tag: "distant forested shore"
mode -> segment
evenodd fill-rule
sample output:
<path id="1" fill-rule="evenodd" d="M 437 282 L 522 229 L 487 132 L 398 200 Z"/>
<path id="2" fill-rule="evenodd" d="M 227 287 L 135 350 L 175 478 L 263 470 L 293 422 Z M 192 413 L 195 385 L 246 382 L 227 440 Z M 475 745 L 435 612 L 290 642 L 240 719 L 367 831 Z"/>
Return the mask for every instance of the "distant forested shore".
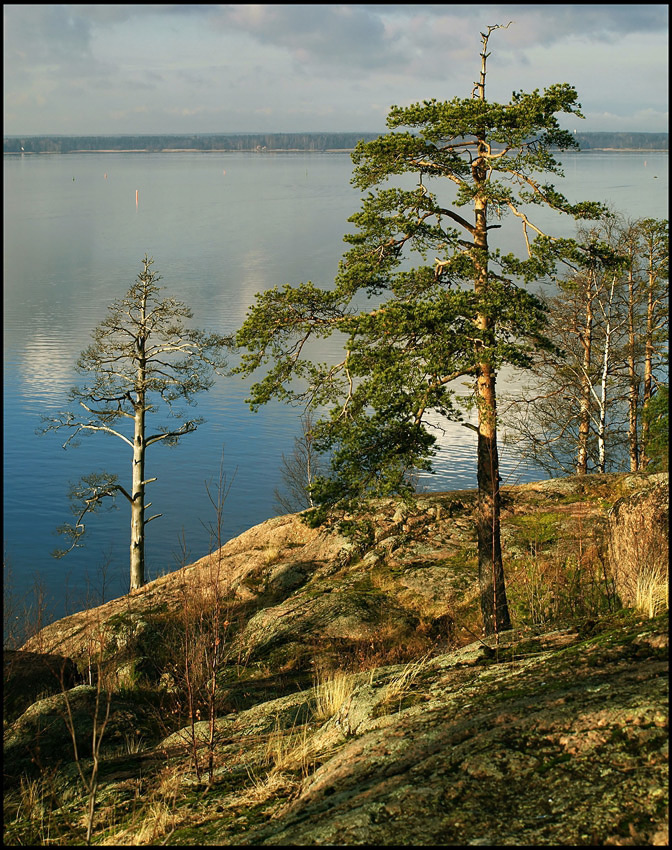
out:
<path id="1" fill-rule="evenodd" d="M 377 137 L 378 133 L 252 133 L 248 134 L 141 135 L 77 136 L 55 135 L 31 136 L 7 136 L 3 138 L 4 154 L 33 153 L 63 153 L 108 151 L 113 152 L 165 152 L 185 150 L 198 151 L 295 151 L 310 152 L 351 151 L 360 140 L 368 141 Z M 595 132 L 591 133 L 576 133 L 575 137 L 582 150 L 668 150 L 668 133 L 625 132 Z"/>

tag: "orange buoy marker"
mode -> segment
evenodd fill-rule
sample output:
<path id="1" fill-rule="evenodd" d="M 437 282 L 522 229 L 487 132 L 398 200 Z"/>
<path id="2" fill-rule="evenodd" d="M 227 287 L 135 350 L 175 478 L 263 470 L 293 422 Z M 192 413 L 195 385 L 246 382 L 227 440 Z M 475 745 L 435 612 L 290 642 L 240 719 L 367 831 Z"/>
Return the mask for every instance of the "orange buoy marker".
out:
<path id="1" fill-rule="evenodd" d="M 136 188 L 136 208 L 138 205 L 138 191 Z"/>

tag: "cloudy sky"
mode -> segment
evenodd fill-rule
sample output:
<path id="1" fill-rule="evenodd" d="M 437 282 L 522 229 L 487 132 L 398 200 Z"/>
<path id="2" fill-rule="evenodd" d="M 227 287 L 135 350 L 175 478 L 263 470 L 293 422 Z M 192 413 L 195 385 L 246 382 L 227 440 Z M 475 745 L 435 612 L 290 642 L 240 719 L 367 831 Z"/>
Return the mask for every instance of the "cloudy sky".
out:
<path id="1" fill-rule="evenodd" d="M 563 126 L 589 131 L 667 131 L 668 5 L 629 4 L 581 5 L 377 5 L 4 5 L 4 131 L 5 135 L 64 134 L 382 131 L 389 107 L 435 98 L 469 97 L 480 67 L 480 32 L 490 24 L 515 23 L 491 36 L 487 99 L 507 102 L 513 90 L 530 90 L 565 81 L 577 88 L 587 121 L 570 120 Z"/>

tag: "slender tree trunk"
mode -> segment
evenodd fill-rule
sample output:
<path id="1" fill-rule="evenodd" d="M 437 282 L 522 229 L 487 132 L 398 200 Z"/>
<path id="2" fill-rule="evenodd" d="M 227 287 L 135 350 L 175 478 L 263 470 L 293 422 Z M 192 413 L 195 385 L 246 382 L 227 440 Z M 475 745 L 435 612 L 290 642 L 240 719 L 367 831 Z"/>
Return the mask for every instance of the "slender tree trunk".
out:
<path id="1" fill-rule="evenodd" d="M 136 386 L 134 429 L 132 487 L 130 554 L 130 589 L 134 590 L 143 586 L 145 582 L 144 556 L 145 540 L 145 457 L 146 451 L 145 440 L 146 386 L 146 338 L 144 334 L 146 326 L 146 297 L 143 297 L 140 307 L 140 328 L 136 340 L 136 350 L 138 366 Z"/>
<path id="2" fill-rule="evenodd" d="M 144 565 L 144 544 L 145 476 L 144 472 L 145 460 L 145 403 L 144 394 L 139 394 L 136 403 L 133 455 L 131 518 L 130 556 L 130 585 L 131 591 L 141 587 L 145 584 Z"/>
<path id="3" fill-rule="evenodd" d="M 311 488 L 313 484 L 314 477 L 313 468 L 313 445 L 314 439 L 312 433 L 312 417 L 303 417 L 302 426 L 303 424 L 303 435 L 305 443 L 306 455 L 307 496 L 310 508 L 314 508 L 314 502 L 311 493 Z"/>
<path id="4" fill-rule="evenodd" d="M 482 364 L 478 380 L 479 412 L 477 457 L 478 461 L 477 477 L 478 483 L 477 530 L 479 574 L 481 605 L 485 634 L 489 635 L 511 628 L 506 594 L 501 547 L 500 524 L 501 502 L 499 484 L 499 467 L 496 422 L 496 397 L 494 372 L 488 364 Z"/>
<path id="5" fill-rule="evenodd" d="M 485 635 L 495 634 L 511 628 L 506 594 L 501 547 L 500 516 L 499 462 L 497 440 L 495 371 L 487 357 L 479 358 L 484 345 L 488 344 L 494 321 L 485 312 L 476 317 L 476 325 L 483 339 L 475 345 L 478 364 L 477 392 L 478 400 L 478 427 L 477 468 L 478 498 L 476 524 L 478 547 L 479 579 L 482 615 Z M 487 296 L 488 274 L 487 198 L 486 192 L 478 192 L 474 199 L 475 224 L 473 233 L 475 262 L 477 271 L 474 283 L 476 295 Z M 478 156 L 471 166 L 475 185 L 484 187 L 488 177 L 486 156 L 489 147 L 484 136 L 478 139 Z M 480 78 L 474 89 L 474 97 L 485 102 L 487 43 L 491 28 L 486 35 L 482 33 L 483 48 Z"/>
<path id="6" fill-rule="evenodd" d="M 608 398 L 608 381 L 611 352 L 612 332 L 612 308 L 616 278 L 613 276 L 607 304 L 608 313 L 605 314 L 606 321 L 601 374 L 601 390 L 599 402 L 598 447 L 598 472 L 603 474 L 606 470 L 606 422 Z"/>
<path id="7" fill-rule="evenodd" d="M 592 389 L 591 380 L 592 339 L 593 321 L 593 307 L 592 302 L 593 294 L 592 271 L 587 282 L 585 305 L 585 321 L 584 332 L 581 338 L 583 349 L 582 382 L 580 404 L 577 455 L 576 471 L 577 475 L 586 475 L 588 470 L 588 446 L 590 427 L 590 410 Z"/>
<path id="8" fill-rule="evenodd" d="M 639 400 L 639 389 L 640 379 L 637 373 L 636 348 L 637 344 L 635 322 L 635 284 L 632 264 L 635 258 L 631 256 L 628 277 L 628 377 L 629 381 L 628 402 L 628 438 L 630 471 L 635 472 L 639 471 L 640 462 L 638 434 Z"/>
<path id="9" fill-rule="evenodd" d="M 653 362 L 654 346 L 653 342 L 654 326 L 654 293 L 655 279 L 652 267 L 653 263 L 650 258 L 648 274 L 647 312 L 645 338 L 643 394 L 642 403 L 644 408 L 651 399 L 653 388 Z M 642 447 L 646 446 L 649 435 L 649 424 L 646 418 L 643 418 L 641 439 Z M 640 468 L 644 468 L 649 464 L 649 459 L 642 448 Z"/>

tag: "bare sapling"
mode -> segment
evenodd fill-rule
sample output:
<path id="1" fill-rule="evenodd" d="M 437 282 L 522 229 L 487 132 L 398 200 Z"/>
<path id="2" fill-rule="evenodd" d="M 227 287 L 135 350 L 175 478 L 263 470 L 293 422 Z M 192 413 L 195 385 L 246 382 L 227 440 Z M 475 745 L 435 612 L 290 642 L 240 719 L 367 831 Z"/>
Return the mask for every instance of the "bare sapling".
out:
<path id="1" fill-rule="evenodd" d="M 77 726 L 69 690 L 61 673 L 61 689 L 65 705 L 64 720 L 72 741 L 74 758 L 84 790 L 88 797 L 86 813 L 86 844 L 91 845 L 95 816 L 101 758 L 101 747 L 110 716 L 112 689 L 109 682 L 105 682 L 105 671 L 103 665 L 106 638 L 101 621 L 96 622 L 96 631 L 89 636 L 88 646 L 89 666 L 89 681 L 90 685 L 95 667 L 95 695 L 92 713 L 91 746 L 91 766 L 86 768 L 78 743 Z"/>
<path id="2" fill-rule="evenodd" d="M 216 486 L 210 481 L 205 484 L 208 497 L 214 511 L 214 520 L 204 526 L 211 534 L 210 555 L 207 564 L 198 571 L 185 571 L 180 590 L 182 627 L 181 675 L 188 716 L 188 737 L 195 772 L 199 783 L 203 774 L 207 772 L 207 789 L 214 782 L 216 741 L 216 721 L 219 697 L 218 676 L 228 657 L 227 638 L 232 619 L 231 577 L 227 570 L 221 551 L 223 543 L 222 528 L 224 504 L 234 481 L 227 481 L 222 459 Z M 205 738 L 199 733 L 198 723 L 208 721 Z M 182 539 L 183 563 L 186 566 L 186 548 Z M 205 745 L 205 762 L 199 752 Z"/>

